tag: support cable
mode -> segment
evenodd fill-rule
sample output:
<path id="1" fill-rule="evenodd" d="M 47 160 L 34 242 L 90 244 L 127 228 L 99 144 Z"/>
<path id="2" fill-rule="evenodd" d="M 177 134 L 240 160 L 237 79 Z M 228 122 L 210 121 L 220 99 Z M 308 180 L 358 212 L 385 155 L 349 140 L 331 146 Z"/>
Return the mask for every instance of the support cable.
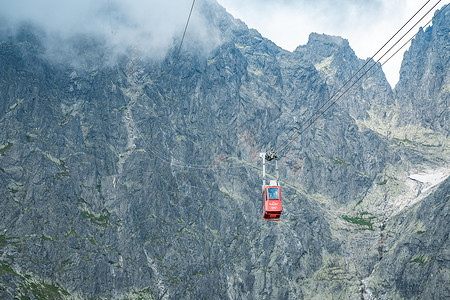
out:
<path id="1" fill-rule="evenodd" d="M 441 0 L 439 0 L 436 4 L 423 15 L 420 20 L 415 23 L 403 36 L 399 39 L 375 62 L 360 76 L 348 88 L 343 91 L 341 95 L 328 106 L 324 111 L 319 114 L 320 110 L 336 96 L 340 90 L 345 87 L 348 83 L 353 78 L 366 66 L 368 62 L 373 61 L 374 56 L 379 53 L 381 49 L 382 49 L 397 35 L 400 30 L 404 28 L 406 24 L 410 22 L 417 14 L 429 1 L 423 6 L 419 10 L 413 17 L 409 19 L 407 23 L 398 31 L 394 35 L 379 51 L 366 62 L 366 64 L 355 73 L 350 80 L 349 80 L 334 94 L 318 109 L 304 122 L 301 124 L 300 128 L 292 133 L 292 134 L 274 151 L 278 153 L 283 151 L 294 141 L 310 127 L 327 111 L 339 100 L 365 75 L 376 65 L 380 62 L 380 60 L 390 52 L 402 39 L 422 21 L 425 16 L 441 2 Z M 302 130 L 303 126 L 310 121 L 311 120 L 307 127 Z M 389 59 L 384 62 L 385 63 L 394 56 L 392 55 Z M 443 11 L 442 8 L 439 13 Z M 319 115 L 315 117 L 318 113 Z M 435 18 L 433 18 L 430 22 Z M 398 49 L 396 53 L 399 51 Z"/>
<path id="2" fill-rule="evenodd" d="M 182 46 L 187 30 L 191 17 L 193 10 L 195 2 L 195 0 L 193 0 L 190 10 L 189 14 L 184 30 L 180 44 L 177 52 L 175 61 L 173 65 L 169 74 L 169 84 L 171 81 L 172 74 L 179 60 Z M 170 84 L 169 85 L 170 87 Z"/>
<path id="3" fill-rule="evenodd" d="M 315 113 L 314 113 L 301 125 L 299 129 L 307 122 L 313 118 L 316 113 L 317 113 L 330 101 L 352 80 L 370 61 L 374 59 L 374 57 L 393 39 L 417 14 L 432 0 L 428 0 L 407 22 L 382 46 L 371 58 L 367 60 L 363 66 L 355 73 L 354 73 L 352 77 L 345 82 L 330 98 L 317 109 Z M 293 136 L 295 135 L 295 131 L 289 135 L 283 143 L 278 147 L 280 148 Z"/>
<path id="4" fill-rule="evenodd" d="M 429 0 L 384 44 L 349 80 L 348 80 L 317 110 L 304 122 L 301 125 L 298 130 L 295 131 L 273 152 L 278 153 L 283 151 L 294 141 L 310 127 L 320 118 L 338 101 L 376 65 L 380 66 L 373 71 L 375 72 L 385 64 L 415 37 L 417 33 L 412 37 L 389 57 L 388 59 L 381 64 L 378 63 L 412 30 L 423 20 L 425 16 L 441 2 L 440 0 L 424 15 L 399 39 L 375 62 L 333 101 L 324 111 L 320 112 L 320 110 L 326 106 L 341 90 L 345 88 L 370 61 L 373 61 L 374 57 L 403 29 L 431 0 Z M 165 155 L 161 153 L 149 144 L 137 128 L 136 129 L 137 133 L 144 142 L 149 150 L 158 158 L 162 161 L 167 163 L 174 167 L 194 169 L 225 169 L 241 167 L 245 167 L 242 162 L 238 165 L 226 167 L 221 167 L 217 163 L 201 165 L 187 165 L 175 159 L 171 156 L 170 159 L 165 157 Z M 178 61 L 181 48 L 195 1 L 193 0 L 193 2 L 180 45 L 177 54 L 177 58 L 170 73 L 171 75 Z M 432 22 L 439 14 L 447 8 L 448 4 L 447 4 L 424 26 L 426 26 Z M 232 159 L 232 157 L 226 156 L 224 160 Z M 301 129 L 311 120 L 312 120 L 303 130 Z"/>

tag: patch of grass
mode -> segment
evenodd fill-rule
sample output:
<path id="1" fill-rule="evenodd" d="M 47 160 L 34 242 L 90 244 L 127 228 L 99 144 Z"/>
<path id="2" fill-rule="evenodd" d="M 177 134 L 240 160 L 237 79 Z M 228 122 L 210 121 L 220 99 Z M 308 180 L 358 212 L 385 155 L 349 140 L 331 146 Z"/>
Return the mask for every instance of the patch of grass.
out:
<path id="1" fill-rule="evenodd" d="M 0 275 L 8 274 L 17 278 L 20 278 L 20 282 L 18 284 L 19 288 L 18 293 L 19 297 L 16 299 L 31 299 L 28 295 L 33 295 L 34 299 L 42 300 L 51 299 L 61 299 L 65 298 L 70 295 L 69 293 L 58 285 L 50 284 L 43 282 L 39 282 L 29 274 L 23 276 L 13 270 L 9 264 L 0 261 Z"/>
<path id="2" fill-rule="evenodd" d="M 59 121 L 59 126 L 63 127 L 64 126 L 68 124 L 71 120 L 71 118 L 66 116 L 68 115 L 67 113 L 65 117 L 60 123 Z"/>
<path id="3" fill-rule="evenodd" d="M 52 241 L 54 240 L 50 237 L 43 235 L 41 235 L 41 239 L 43 240 Z"/>
<path id="4" fill-rule="evenodd" d="M 88 219 L 93 223 L 100 226 L 105 227 L 105 228 L 110 225 L 109 218 L 111 214 L 110 212 L 105 209 L 103 209 L 101 214 L 98 216 L 94 215 L 94 214 L 87 211 L 83 211 L 82 214 L 83 218 Z"/>
<path id="5" fill-rule="evenodd" d="M 401 139 L 397 138 L 393 138 L 393 141 L 395 141 L 397 146 L 410 146 L 408 147 L 415 146 L 420 145 L 420 144 L 407 138 Z"/>
<path id="6" fill-rule="evenodd" d="M 80 237 L 78 233 L 75 231 L 73 227 L 63 236 L 65 237 L 69 237 L 67 236 L 73 235 L 79 238 Z"/>
<path id="7" fill-rule="evenodd" d="M 38 299 L 59 299 L 64 298 L 61 296 L 69 296 L 70 294 L 66 291 L 59 287 L 51 284 L 41 283 L 43 284 L 36 284 L 32 282 L 31 282 L 28 287 L 29 288 L 30 288 L 33 295 L 35 297 Z"/>
<path id="8" fill-rule="evenodd" d="M 80 197 L 79 197 L 75 195 L 76 199 L 77 202 L 80 203 L 85 204 L 89 206 L 89 204 L 84 198 Z"/>
<path id="9" fill-rule="evenodd" d="M 332 160 L 333 164 L 337 165 L 350 166 L 351 164 L 343 160 L 339 159 L 332 158 Z"/>
<path id="10" fill-rule="evenodd" d="M 149 296 L 153 294 L 152 288 L 150 286 L 140 290 L 135 290 L 133 289 L 131 293 L 137 296 L 137 299 L 149 299 Z M 153 299 L 153 297 L 151 296 L 150 299 Z M 134 300 L 134 297 L 133 298 Z"/>
<path id="11" fill-rule="evenodd" d="M 46 290 L 56 295 L 62 295 L 69 296 L 70 294 L 66 291 L 60 287 L 53 285 L 44 283 L 43 285 L 45 289 Z"/>
<path id="12" fill-rule="evenodd" d="M 416 263 L 423 264 L 429 261 L 428 260 L 425 256 L 426 255 L 421 255 L 417 257 L 416 258 L 411 260 L 410 263 Z"/>
<path id="13" fill-rule="evenodd" d="M 9 189 L 10 193 L 14 194 L 18 192 L 19 192 L 19 190 L 11 188 Z"/>
<path id="14" fill-rule="evenodd" d="M 372 230 L 373 223 L 372 223 L 366 219 L 365 219 L 361 217 L 352 217 L 344 215 L 342 215 L 341 218 L 350 223 L 359 225 L 364 226 L 369 226 L 366 228 Z"/>
<path id="15" fill-rule="evenodd" d="M 412 143 L 412 141 L 407 138 L 402 139 L 394 138 L 394 140 L 395 140 L 402 143 Z"/>
<path id="16" fill-rule="evenodd" d="M 96 188 L 99 194 L 101 194 L 101 182 L 99 178 L 97 181 L 97 183 Z"/>
<path id="17" fill-rule="evenodd" d="M 3 248 L 7 243 L 6 236 L 4 235 L 0 235 L 0 248 Z"/>
<path id="18" fill-rule="evenodd" d="M 425 147 L 432 147 L 430 148 L 436 147 L 440 147 L 443 145 L 437 145 L 425 144 L 421 144 Z"/>
<path id="19" fill-rule="evenodd" d="M 2 275 L 8 273 L 12 274 L 16 274 L 16 272 L 11 268 L 9 264 L 4 263 L 0 261 L 0 275 Z"/>
<path id="20" fill-rule="evenodd" d="M 3 156 L 4 156 L 6 151 L 10 150 L 14 144 L 10 142 L 8 142 L 8 144 L 2 148 L 0 148 L 0 155 Z"/>
<path id="21" fill-rule="evenodd" d="M 384 185 L 387 183 L 387 179 L 386 179 L 382 181 L 377 183 L 377 185 L 381 185 L 379 186 Z"/>
<path id="22" fill-rule="evenodd" d="M 57 175 L 56 173 L 54 177 L 59 180 L 61 180 L 65 177 L 70 177 L 70 175 L 68 171 L 64 171 L 62 172 L 58 172 Z"/>
<path id="23" fill-rule="evenodd" d="M 201 275 L 202 276 L 206 274 L 202 271 L 200 270 L 195 272 L 190 276 L 196 276 Z"/>
<path id="24" fill-rule="evenodd" d="M 64 171 L 59 172 L 53 176 L 57 179 L 62 181 L 63 177 L 70 177 L 69 170 L 67 166 L 65 165 L 64 161 L 60 160 L 59 165 L 63 170 Z"/>

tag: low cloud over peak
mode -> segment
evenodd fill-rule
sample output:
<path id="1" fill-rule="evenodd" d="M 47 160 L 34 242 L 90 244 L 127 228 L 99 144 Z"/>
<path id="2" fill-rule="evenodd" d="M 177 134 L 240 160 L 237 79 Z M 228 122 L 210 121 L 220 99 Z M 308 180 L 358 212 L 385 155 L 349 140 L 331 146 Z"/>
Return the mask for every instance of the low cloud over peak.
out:
<path id="1" fill-rule="evenodd" d="M 68 41 L 76 37 L 84 36 L 96 38 L 105 43 L 105 47 L 111 50 L 114 56 L 132 51 L 137 52 L 142 56 L 153 59 L 163 59 L 170 49 L 177 45 L 183 32 L 192 2 L 184 0 L 161 1 L 157 0 L 101 0 L 97 1 L 85 0 L 70 1 L 48 0 L 35 1 L 23 0 L 8 1 L 0 0 L 2 8 L 0 16 L 10 27 L 14 28 L 26 22 L 37 26 L 45 32 L 46 36 L 44 44 L 48 51 L 54 53 L 67 51 Z M 205 51 L 209 51 L 217 45 L 219 38 L 217 31 L 209 24 L 201 13 L 201 2 L 197 0 L 190 22 L 186 38 L 187 42 L 183 47 L 195 45 Z"/>

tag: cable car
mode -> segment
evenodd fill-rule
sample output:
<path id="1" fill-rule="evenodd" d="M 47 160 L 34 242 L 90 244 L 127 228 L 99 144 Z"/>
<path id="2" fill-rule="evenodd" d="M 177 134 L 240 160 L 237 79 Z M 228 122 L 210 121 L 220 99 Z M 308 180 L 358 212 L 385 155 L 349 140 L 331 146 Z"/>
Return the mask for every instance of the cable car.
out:
<path id="1" fill-rule="evenodd" d="M 277 185 L 276 181 L 271 181 L 270 184 L 263 189 L 263 216 L 264 220 L 279 221 L 282 213 L 281 190 L 280 186 Z"/>
<path id="2" fill-rule="evenodd" d="M 277 157 L 276 153 L 270 152 L 268 153 L 260 153 L 260 156 L 263 160 L 263 183 L 262 188 L 263 210 L 263 219 L 270 221 L 279 221 L 282 213 L 281 190 L 279 183 L 278 167 L 277 162 Z M 265 162 L 275 159 L 276 173 L 276 180 L 271 180 L 269 184 L 270 185 L 266 185 Z"/>

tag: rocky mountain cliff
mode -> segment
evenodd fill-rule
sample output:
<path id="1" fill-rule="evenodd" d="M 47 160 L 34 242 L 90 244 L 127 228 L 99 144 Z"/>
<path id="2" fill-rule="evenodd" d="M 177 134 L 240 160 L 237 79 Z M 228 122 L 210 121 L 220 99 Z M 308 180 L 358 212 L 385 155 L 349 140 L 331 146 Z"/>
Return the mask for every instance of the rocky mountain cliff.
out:
<path id="1" fill-rule="evenodd" d="M 221 44 L 208 54 L 193 47 L 185 47 L 172 73 L 177 49 L 173 49 L 163 61 L 140 57 L 131 52 L 111 63 L 109 49 L 95 38 L 79 36 L 71 41 L 74 50 L 66 60 L 54 59 L 46 52 L 45 33 L 32 23 L 13 31 L 2 30 L 0 46 L 0 203 L 0 296 L 5 299 L 19 298 L 220 299 L 440 299 L 450 296 L 448 275 L 450 268 L 448 209 L 449 192 L 448 83 L 448 10 L 438 15 L 432 27 L 417 36 L 403 62 L 399 85 L 392 91 L 381 70 L 370 74 L 281 154 L 279 160 L 284 211 L 281 222 L 264 222 L 261 210 L 261 176 L 259 152 L 276 148 L 366 62 L 356 57 L 345 38 L 312 34 L 308 43 L 290 54 L 228 14 L 215 1 L 206 1 L 195 8 L 221 33 Z M 274 166 L 268 165 L 269 178 Z"/>
<path id="2" fill-rule="evenodd" d="M 397 105 L 402 108 L 402 115 L 399 114 L 399 123 L 403 125 L 408 124 L 420 124 L 422 127 L 441 132 L 447 137 L 449 132 L 449 112 L 450 100 L 449 93 L 450 85 L 449 80 L 450 76 L 448 67 L 450 50 L 448 46 L 448 39 L 450 32 L 450 25 L 448 21 L 448 17 L 438 17 L 434 22 L 434 26 L 429 27 L 425 30 L 421 30 L 413 41 L 410 48 L 405 54 L 400 74 L 400 80 L 395 90 L 396 94 Z M 448 15 L 447 10 L 442 13 Z"/>

